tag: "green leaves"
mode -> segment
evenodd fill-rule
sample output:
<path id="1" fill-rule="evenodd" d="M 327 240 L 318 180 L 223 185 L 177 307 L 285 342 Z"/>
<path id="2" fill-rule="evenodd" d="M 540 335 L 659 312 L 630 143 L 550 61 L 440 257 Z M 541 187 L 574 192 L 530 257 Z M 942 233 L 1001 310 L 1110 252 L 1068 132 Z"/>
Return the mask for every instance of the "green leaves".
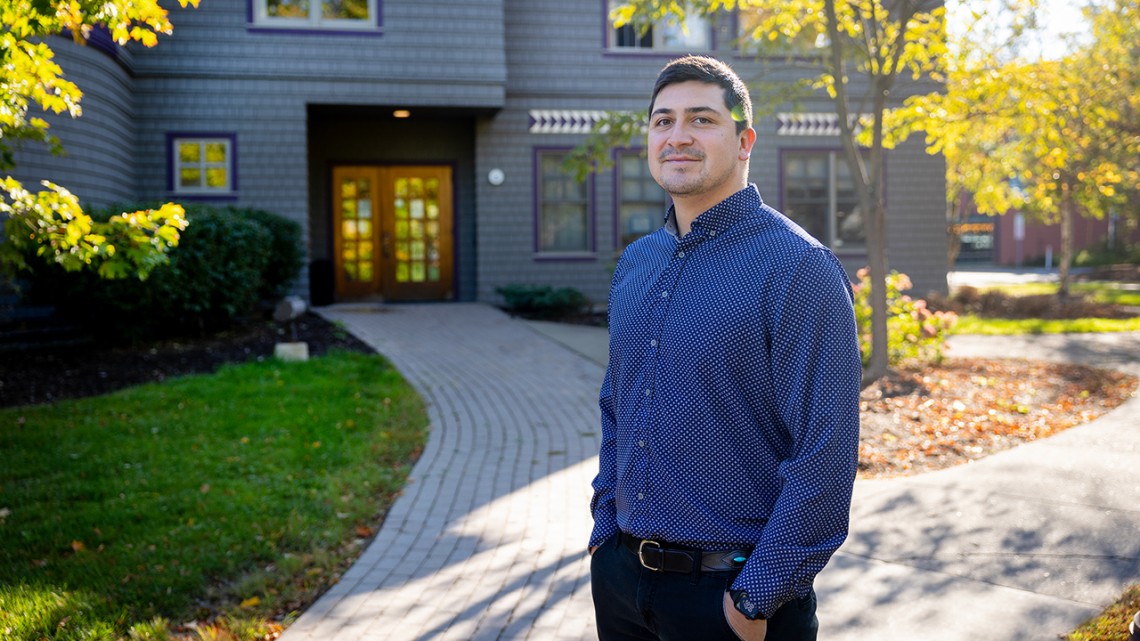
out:
<path id="1" fill-rule="evenodd" d="M 74 83 L 65 80 L 45 37 L 69 31 L 77 43 L 84 44 L 94 25 L 105 26 L 119 45 L 133 40 L 152 47 L 157 41 L 157 33 L 169 34 L 172 28 L 165 11 L 156 0 L 5 0 L 0 3 L 0 19 L 4 26 L 0 39 L 0 170 L 14 167 L 14 148 L 25 140 L 47 144 L 55 154 L 63 151 L 57 138 L 50 134 L 48 121 L 28 114 L 33 105 L 46 112 L 80 117 L 82 92 Z M 0 245 L 0 268 L 17 269 L 25 266 L 23 255 L 28 252 L 72 271 L 90 268 L 104 278 L 121 278 L 132 274 L 144 279 L 152 269 L 166 261 L 166 251 L 178 244 L 179 232 L 187 226 L 180 206 L 168 203 L 159 209 L 127 213 L 101 224 L 84 214 L 77 198 L 62 187 L 45 181 L 46 190 L 33 194 L 9 176 L 2 183 L 7 196 L 0 206 L 9 241 Z M 179 0 L 182 5 L 197 5 L 197 0 Z"/>
<path id="2" fill-rule="evenodd" d="M 28 191 L 19 181 L 7 176 L 0 184 L 6 195 L 0 203 L 0 213 L 7 214 L 4 223 L 8 242 L 0 246 L 0 266 L 17 269 L 26 267 L 25 256 L 34 254 L 48 262 L 55 262 L 70 272 L 90 268 L 106 279 L 122 278 L 133 274 L 144 280 L 153 269 L 167 261 L 167 252 L 178 244 L 180 233 L 187 225 L 182 207 L 170 202 L 159 208 L 120 214 L 105 222 L 96 221 L 83 212 L 77 198 L 67 190 L 50 182 L 44 181 L 45 190 L 35 193 Z"/>

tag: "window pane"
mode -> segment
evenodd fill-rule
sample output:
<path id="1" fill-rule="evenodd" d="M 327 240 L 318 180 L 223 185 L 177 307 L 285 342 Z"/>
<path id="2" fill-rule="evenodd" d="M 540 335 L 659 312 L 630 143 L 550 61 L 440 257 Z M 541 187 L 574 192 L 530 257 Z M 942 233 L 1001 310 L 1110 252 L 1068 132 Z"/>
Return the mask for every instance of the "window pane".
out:
<path id="1" fill-rule="evenodd" d="M 202 182 L 202 173 L 200 169 L 194 168 L 185 168 L 180 170 L 179 175 L 179 187 L 188 188 L 200 187 Z"/>
<path id="2" fill-rule="evenodd" d="M 558 153 L 543 153 L 540 158 L 541 181 L 540 190 L 542 201 L 539 213 L 539 251 L 589 251 L 588 193 L 586 183 L 577 181 L 574 177 L 565 173 L 561 167 L 565 155 Z"/>
<path id="3" fill-rule="evenodd" d="M 293 18 L 308 18 L 310 9 L 310 5 L 308 0 L 266 0 L 267 15 L 272 17 Z"/>
<path id="4" fill-rule="evenodd" d="M 845 158 L 841 152 L 799 152 L 784 156 L 784 213 L 820 241 L 836 249 L 865 249 L 865 220 L 858 206 L 853 177 Z M 831 173 L 831 163 L 834 159 L 835 170 L 834 183 Z"/>
<path id="5" fill-rule="evenodd" d="M 667 197 L 664 191 L 652 177 L 648 169 L 648 164 L 642 154 L 623 154 L 620 163 L 621 180 L 619 184 L 619 241 L 622 247 L 655 230 L 662 224 L 667 206 Z"/>
<path id="6" fill-rule="evenodd" d="M 615 47 L 626 48 L 652 48 L 653 42 L 653 28 L 651 25 L 645 33 L 641 33 L 639 28 L 631 24 L 627 24 L 619 28 L 615 28 L 613 34 L 613 42 Z"/>
<path id="7" fill-rule="evenodd" d="M 669 50 L 708 50 L 710 46 L 710 28 L 706 18 L 689 10 L 683 23 L 670 24 L 667 20 L 655 24 L 655 29 L 659 34 L 659 41 L 655 43 L 658 48 Z"/>
<path id="8" fill-rule="evenodd" d="M 225 189 L 228 185 L 228 171 L 224 168 L 210 168 L 206 170 L 206 186 L 211 188 L 220 189 Z"/>
<path id="9" fill-rule="evenodd" d="M 322 4 L 322 18 L 329 19 L 368 20 L 368 7 L 367 0 L 324 0 Z"/>
<path id="10" fill-rule="evenodd" d="M 586 217 L 585 206 L 559 205 L 544 208 L 542 227 L 542 249 L 549 251 L 582 251 L 587 249 L 586 224 Z"/>
<path id="11" fill-rule="evenodd" d="M 200 162 L 201 156 L 201 145 L 197 142 L 178 142 L 178 148 L 179 160 L 184 163 L 196 163 Z"/>
<path id="12" fill-rule="evenodd" d="M 209 143 L 206 143 L 206 162 L 211 163 L 224 163 L 227 159 L 227 144 L 220 142 L 213 142 Z"/>

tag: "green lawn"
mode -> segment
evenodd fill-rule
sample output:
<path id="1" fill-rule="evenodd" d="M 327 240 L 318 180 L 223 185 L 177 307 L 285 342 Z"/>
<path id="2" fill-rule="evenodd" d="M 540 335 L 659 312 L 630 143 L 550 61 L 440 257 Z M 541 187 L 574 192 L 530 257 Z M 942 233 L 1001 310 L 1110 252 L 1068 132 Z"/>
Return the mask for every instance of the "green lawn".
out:
<path id="1" fill-rule="evenodd" d="M 295 609 L 321 592 L 359 551 L 357 538 L 369 535 L 399 491 L 426 438 L 427 416 L 421 399 L 382 357 L 336 353 L 304 363 L 264 362 L 225 367 L 215 375 L 189 377 L 130 389 L 106 396 L 0 411 L 0 577 L 0 637 L 16 641 L 126 638 L 132 626 L 160 617 L 183 623 L 219 610 L 229 612 L 235 629 L 250 620 Z"/>
<path id="2" fill-rule="evenodd" d="M 1130 306 L 1140 306 L 1140 284 L 1111 281 L 1083 281 L 1070 283 L 1070 292 L 1074 294 L 1081 294 L 1090 296 L 1092 300 L 1099 302 Z M 1056 294 L 1060 285 L 1056 283 L 1035 282 L 1031 283 L 1007 284 L 981 288 L 981 291 L 998 290 L 1012 296 L 1049 295 Z"/>
<path id="3" fill-rule="evenodd" d="M 958 321 L 950 331 L 951 334 L 1014 335 L 1023 334 L 1042 334 L 1140 331 L 1140 318 L 1118 319 L 1085 318 L 1081 319 L 1013 319 L 985 318 L 967 314 L 959 317 Z"/>
<path id="4" fill-rule="evenodd" d="M 1076 333 L 1120 332 L 1140 331 L 1140 318 L 1118 319 L 1094 318 L 1064 319 L 1014 319 L 982 317 L 972 314 L 962 314 L 950 334 L 973 334 L 996 335 Z M 1074 282 L 1070 287 L 1073 294 L 1088 296 L 1093 301 L 1110 304 L 1140 307 L 1140 284 L 1109 281 Z M 1057 283 L 1019 283 L 981 288 L 982 292 L 996 290 L 1012 297 L 1055 295 L 1060 287 Z"/>

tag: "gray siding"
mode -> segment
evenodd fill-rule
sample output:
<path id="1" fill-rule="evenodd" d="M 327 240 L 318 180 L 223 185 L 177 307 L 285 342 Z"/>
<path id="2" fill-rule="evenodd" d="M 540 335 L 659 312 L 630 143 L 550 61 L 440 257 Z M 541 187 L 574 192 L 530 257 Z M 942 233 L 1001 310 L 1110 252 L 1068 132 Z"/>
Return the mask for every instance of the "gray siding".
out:
<path id="1" fill-rule="evenodd" d="M 46 146 L 28 143 L 16 154 L 16 168 L 11 174 L 32 191 L 40 190 L 39 181 L 49 180 L 70 190 L 86 205 L 97 206 L 128 203 L 137 199 L 135 113 L 132 80 L 123 60 L 119 60 L 94 47 L 77 45 L 69 38 L 53 37 L 48 39 L 66 79 L 76 83 L 83 93 L 81 118 L 73 119 L 66 114 L 44 114 L 34 105 L 29 108 L 29 117 L 44 117 L 64 146 L 65 156 L 52 156 Z"/>
<path id="2" fill-rule="evenodd" d="M 169 189 L 169 133 L 222 133 L 236 137 L 236 193 L 217 202 L 267 209 L 302 224 L 311 259 L 327 259 L 329 252 L 328 170 L 333 163 L 445 163 L 455 168 L 457 297 L 498 302 L 497 287 L 518 282 L 576 287 L 598 304 L 605 301 L 610 271 L 616 258 L 614 172 L 605 170 L 591 178 L 592 254 L 568 260 L 536 254 L 535 150 L 574 147 L 584 134 L 531 134 L 529 110 L 645 110 L 655 76 L 671 55 L 607 51 L 605 44 L 607 18 L 604 0 L 380 0 L 383 26 L 379 33 L 286 32 L 250 26 L 250 0 L 213 0 L 196 9 L 171 8 L 175 32 L 150 50 L 132 44 L 117 61 L 101 53 L 61 45 L 63 65 L 87 93 L 82 121 L 53 120 L 71 155 L 61 160 L 33 150 L 21 154 L 20 177 L 50 176 L 96 203 L 135 199 L 190 200 Z M 919 292 L 945 288 L 944 166 L 941 158 L 926 155 L 917 139 L 890 153 L 887 171 L 890 267 L 909 273 Z M 780 149 L 840 149 L 835 136 L 779 136 L 773 116 L 758 118 L 751 176 L 768 202 L 780 208 Z M 792 82 L 804 73 L 780 64 L 738 56 L 731 46 L 731 19 L 718 24 L 715 54 L 731 63 L 747 81 Z M 821 98 L 801 105 L 757 105 L 759 112 L 832 110 Z M 393 108 L 412 109 L 413 119 L 398 123 L 389 118 Z M 507 181 L 495 187 L 486 180 L 490 169 L 502 169 Z M 866 256 L 844 255 L 845 263 L 853 273 Z M 307 274 L 303 274 L 296 293 L 308 294 Z M 917 88 L 906 84 L 895 93 L 901 96 Z"/>
<path id="3" fill-rule="evenodd" d="M 596 250 L 592 260 L 547 261 L 533 253 L 535 216 L 533 156 L 535 148 L 571 147 L 583 141 L 584 135 L 528 133 L 530 109 L 575 110 L 646 109 L 655 75 L 672 57 L 659 53 L 615 52 L 605 50 L 605 9 L 602 0 L 566 3 L 555 0 L 506 0 L 506 47 L 509 72 L 506 107 L 480 132 L 477 176 L 483 177 L 493 166 L 505 170 L 509 182 L 497 188 L 479 180 L 479 298 L 496 301 L 495 287 L 515 281 L 577 287 L 595 301 L 604 302 L 608 283 L 598 275 L 608 274 L 616 255 L 614 173 L 608 170 L 594 176 L 592 207 Z M 919 294 L 932 290 L 945 291 L 944 163 L 941 158 L 925 155 L 920 141 L 913 141 L 888 154 L 887 180 L 889 256 L 892 268 L 909 274 Z M 769 204 L 781 207 L 779 150 L 801 148 L 842 150 L 837 136 L 777 136 L 777 120 L 766 114 L 754 123 L 758 134 L 750 175 Z M 729 62 L 748 83 L 793 82 L 806 74 L 777 60 L 757 60 L 737 54 L 732 47 L 732 20 L 722 20 L 717 26 L 713 54 Z M 757 113 L 772 114 L 782 111 L 831 112 L 831 103 L 824 97 L 795 105 L 756 104 Z M 866 262 L 866 254 L 840 254 L 851 275 Z M 903 96 L 917 89 L 905 82 L 895 94 Z"/>

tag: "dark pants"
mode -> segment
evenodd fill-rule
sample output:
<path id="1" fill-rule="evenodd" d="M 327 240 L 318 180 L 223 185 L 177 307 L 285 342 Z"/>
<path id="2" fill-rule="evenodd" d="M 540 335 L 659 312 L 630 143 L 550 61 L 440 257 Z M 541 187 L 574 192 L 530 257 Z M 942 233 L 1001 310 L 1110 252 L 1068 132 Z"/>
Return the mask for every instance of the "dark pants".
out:
<path id="1" fill-rule="evenodd" d="M 653 571 L 643 567 L 636 554 L 618 542 L 618 536 L 612 536 L 597 549 L 591 559 L 591 582 L 600 641 L 740 641 L 725 619 L 723 597 L 738 571 L 706 572 L 695 575 Z M 815 641 L 817 637 L 816 601 L 814 591 L 805 598 L 784 604 L 769 620 L 766 641 Z"/>

